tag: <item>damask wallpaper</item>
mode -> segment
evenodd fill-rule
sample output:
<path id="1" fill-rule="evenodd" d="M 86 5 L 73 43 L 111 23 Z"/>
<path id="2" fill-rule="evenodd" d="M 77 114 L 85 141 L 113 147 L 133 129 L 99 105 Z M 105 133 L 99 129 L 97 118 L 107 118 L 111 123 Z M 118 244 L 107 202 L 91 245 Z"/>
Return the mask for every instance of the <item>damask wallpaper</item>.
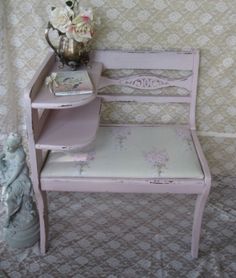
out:
<path id="1" fill-rule="evenodd" d="M 94 44 L 94 48 L 107 49 L 137 49 L 141 50 L 180 49 L 199 48 L 201 52 L 201 58 L 197 107 L 197 124 L 198 132 L 213 174 L 233 175 L 236 168 L 236 57 L 236 2 L 232 0 L 216 0 L 212 1 L 204 0 L 148 0 L 144 1 L 132 0 L 81 0 L 82 4 L 94 7 L 95 15 L 100 17 L 101 21 Z M 24 110 L 24 100 L 23 96 L 24 90 L 48 50 L 44 37 L 44 29 L 47 23 L 50 6 L 62 5 L 64 1 L 54 0 L 9 0 L 0 2 L 0 45 L 1 49 L 0 56 L 0 118 L 1 134 L 0 141 L 4 138 L 6 133 L 15 128 L 25 135 Z M 145 110 L 139 110 L 138 117 L 143 119 L 150 116 L 143 114 Z M 105 108 L 103 117 L 110 117 Z M 135 116 L 138 111 L 132 110 Z M 154 111 L 150 106 L 149 111 Z"/>

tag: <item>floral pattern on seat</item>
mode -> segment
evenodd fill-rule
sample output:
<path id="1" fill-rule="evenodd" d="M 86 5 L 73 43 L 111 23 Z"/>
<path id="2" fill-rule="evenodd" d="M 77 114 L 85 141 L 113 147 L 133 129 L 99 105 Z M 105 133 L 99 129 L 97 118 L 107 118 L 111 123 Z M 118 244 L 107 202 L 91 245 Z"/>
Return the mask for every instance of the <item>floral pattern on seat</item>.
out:
<path id="1" fill-rule="evenodd" d="M 43 177 L 70 177 L 131 178 L 192 178 L 203 179 L 204 176 L 193 144 L 191 134 L 188 128 L 182 127 L 178 129 L 174 126 L 161 126 L 153 127 L 137 126 L 119 127 L 115 126 L 113 127 L 100 127 L 92 149 L 83 156 L 88 158 L 80 161 L 77 157 L 76 153 L 62 154 L 51 152 L 48 157 L 47 161 L 41 175 Z M 81 152 L 77 155 L 81 156 Z"/>
<path id="2" fill-rule="evenodd" d="M 143 152 L 145 160 L 156 170 L 159 178 L 162 172 L 162 169 L 167 167 L 167 163 L 169 159 L 168 153 L 166 150 L 162 150 L 160 151 L 154 148 L 149 151 L 145 151 Z"/>
<path id="3" fill-rule="evenodd" d="M 114 129 L 112 129 L 112 134 L 115 138 L 115 140 L 116 140 L 120 150 L 124 149 L 125 147 L 126 140 L 127 140 L 129 135 L 131 135 L 131 128 L 129 127 L 123 127 L 119 126 L 121 127 L 117 127 Z"/>
<path id="4" fill-rule="evenodd" d="M 92 151 L 91 151 L 87 153 L 87 157 L 86 160 L 82 160 L 78 161 L 75 162 L 76 168 L 78 169 L 79 175 L 82 175 L 85 170 L 86 172 L 86 169 L 90 167 L 90 162 L 95 159 L 96 153 L 94 150 Z M 74 157 L 76 158 L 76 154 Z"/>
<path id="5" fill-rule="evenodd" d="M 185 142 L 187 143 L 188 147 L 191 147 L 192 145 L 192 137 L 189 130 L 185 128 L 181 127 L 179 127 L 175 129 L 176 135 Z"/>

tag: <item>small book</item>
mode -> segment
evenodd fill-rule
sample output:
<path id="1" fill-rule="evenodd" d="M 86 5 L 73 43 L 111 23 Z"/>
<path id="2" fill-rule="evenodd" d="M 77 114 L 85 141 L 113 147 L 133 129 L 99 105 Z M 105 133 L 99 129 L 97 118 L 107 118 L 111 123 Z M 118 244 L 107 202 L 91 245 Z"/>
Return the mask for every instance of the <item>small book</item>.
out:
<path id="1" fill-rule="evenodd" d="M 71 96 L 75 95 L 92 94 L 94 90 L 92 82 L 88 74 L 87 70 L 81 70 L 77 71 L 68 71 L 52 72 L 46 79 L 46 84 L 49 88 L 50 92 L 54 94 L 56 96 Z"/>

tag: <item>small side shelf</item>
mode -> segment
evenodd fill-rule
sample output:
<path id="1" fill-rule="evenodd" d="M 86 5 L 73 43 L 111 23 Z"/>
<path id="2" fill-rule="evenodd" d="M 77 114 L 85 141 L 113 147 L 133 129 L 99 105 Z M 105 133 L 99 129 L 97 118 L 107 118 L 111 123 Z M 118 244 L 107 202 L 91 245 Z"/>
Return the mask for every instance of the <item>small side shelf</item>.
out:
<path id="1" fill-rule="evenodd" d="M 76 107 L 84 105 L 92 101 L 96 98 L 98 85 L 102 69 L 102 64 L 100 63 L 95 62 L 90 64 L 87 69 L 90 76 L 93 84 L 94 86 L 94 93 L 92 94 L 87 95 L 71 96 L 67 97 L 65 96 L 61 96 L 59 97 L 49 93 L 49 91 L 46 87 L 44 83 L 42 83 L 42 85 L 37 94 L 33 97 L 31 107 L 37 109 L 63 109 Z M 59 71 L 57 62 L 55 64 L 51 71 L 49 71 L 48 75 L 53 71 Z M 63 68 L 65 69 L 60 69 L 63 70 L 67 70 L 67 68 Z"/>
<path id="2" fill-rule="evenodd" d="M 51 110 L 47 120 L 39 137 L 36 143 L 36 149 L 63 151 L 77 149 L 81 149 L 87 146 L 92 143 L 96 136 L 96 134 L 99 124 L 100 110 L 101 100 L 97 98 L 88 104 L 79 107 L 68 109 Z"/>

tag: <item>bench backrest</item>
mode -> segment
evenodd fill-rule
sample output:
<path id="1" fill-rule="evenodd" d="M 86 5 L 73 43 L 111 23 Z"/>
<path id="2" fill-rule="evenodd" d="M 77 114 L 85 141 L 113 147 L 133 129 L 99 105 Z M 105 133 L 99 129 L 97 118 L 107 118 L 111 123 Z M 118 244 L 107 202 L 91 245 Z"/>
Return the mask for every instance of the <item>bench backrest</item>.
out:
<path id="1" fill-rule="evenodd" d="M 139 90 L 157 90 L 155 94 L 147 95 L 134 94 L 130 95 L 118 94 L 102 94 L 104 101 L 120 101 L 150 103 L 181 103 L 189 105 L 189 124 L 191 129 L 195 129 L 195 115 L 196 99 L 198 75 L 199 61 L 199 51 L 194 49 L 193 50 L 183 52 L 171 51 L 149 52 L 130 52 L 103 50 L 97 50 L 92 53 L 91 58 L 93 61 L 102 62 L 105 70 L 122 70 L 126 69 L 133 70 L 148 70 L 152 72 L 152 70 L 188 71 L 189 73 L 184 76 L 175 78 L 151 73 L 152 74 L 134 74 L 117 78 L 111 78 L 104 76 L 101 77 L 99 89 L 103 89 L 106 87 L 115 85 L 122 86 L 127 86 Z M 160 89 L 171 87 L 181 88 L 188 91 L 187 95 L 164 96 L 159 93 Z"/>

